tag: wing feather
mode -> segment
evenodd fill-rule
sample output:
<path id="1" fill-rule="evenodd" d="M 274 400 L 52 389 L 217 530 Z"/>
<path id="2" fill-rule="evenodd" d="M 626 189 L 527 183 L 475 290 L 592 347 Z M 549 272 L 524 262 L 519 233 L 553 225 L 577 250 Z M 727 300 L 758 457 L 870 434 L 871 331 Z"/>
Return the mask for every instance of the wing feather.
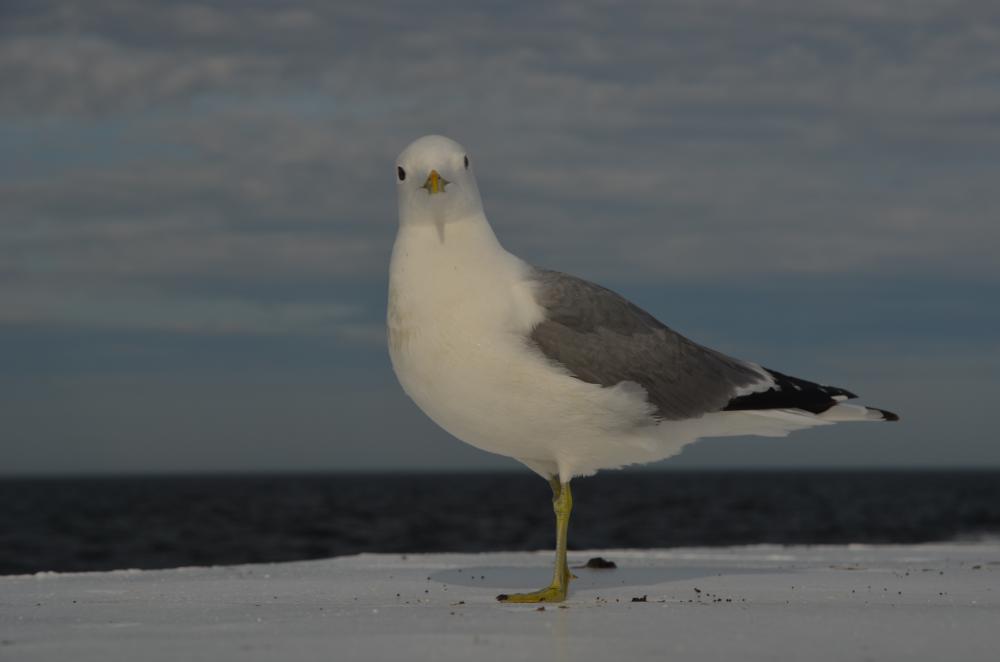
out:
<path id="1" fill-rule="evenodd" d="M 659 417 L 668 420 L 681 420 L 724 409 L 729 402 L 740 395 L 769 387 L 773 383 L 765 372 L 756 365 L 730 357 L 689 340 L 660 322 L 648 313 L 612 291 L 584 280 L 558 272 L 538 269 L 534 274 L 537 299 L 546 311 L 546 318 L 533 329 L 529 338 L 543 354 L 579 379 L 607 387 L 626 381 L 635 382 L 644 388 Z"/>
<path id="2" fill-rule="evenodd" d="M 550 360 L 580 380 L 608 387 L 624 382 L 633 382 L 644 388 L 648 401 L 655 406 L 657 417 L 666 420 L 682 420 L 722 411 L 797 411 L 818 416 L 845 400 L 858 397 L 846 390 L 797 378 L 728 356 L 687 339 L 617 293 L 590 282 L 556 271 L 534 269 L 537 302 L 546 310 L 546 318 L 531 331 L 530 341 Z M 880 420 L 899 420 L 892 412 L 868 408 Z"/>

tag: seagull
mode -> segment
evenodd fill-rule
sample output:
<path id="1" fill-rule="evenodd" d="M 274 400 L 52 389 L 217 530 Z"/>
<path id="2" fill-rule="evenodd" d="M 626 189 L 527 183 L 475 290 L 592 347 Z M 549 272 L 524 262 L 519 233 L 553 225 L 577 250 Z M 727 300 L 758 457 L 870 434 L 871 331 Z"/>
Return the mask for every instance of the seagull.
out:
<path id="1" fill-rule="evenodd" d="M 483 450 L 516 459 L 547 480 L 551 486 L 556 524 L 556 559 L 552 583 L 539 591 L 496 596 L 499 601 L 522 603 L 565 601 L 572 576 L 566 561 L 568 524 L 572 505 L 570 480 L 610 468 L 665 459 L 699 438 L 739 435 L 784 436 L 794 430 L 843 421 L 896 421 L 898 416 L 888 411 L 844 402 L 857 396 L 846 390 L 801 379 L 720 353 L 687 339 L 614 291 L 571 275 L 534 266 L 503 249 L 487 220 L 467 149 L 447 137 L 432 135 L 417 139 L 400 154 L 396 163 L 399 225 L 391 256 L 387 314 L 387 339 L 393 369 L 404 391 L 430 419 L 456 438 Z"/>

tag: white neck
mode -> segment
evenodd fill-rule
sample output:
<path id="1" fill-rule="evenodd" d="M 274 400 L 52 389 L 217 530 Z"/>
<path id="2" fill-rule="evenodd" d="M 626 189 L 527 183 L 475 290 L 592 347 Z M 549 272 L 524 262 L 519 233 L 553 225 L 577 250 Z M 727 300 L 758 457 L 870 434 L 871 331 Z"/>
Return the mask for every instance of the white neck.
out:
<path id="1" fill-rule="evenodd" d="M 405 223 L 400 226 L 394 246 L 390 271 L 390 278 L 426 277 L 426 269 L 454 280 L 458 272 L 467 277 L 473 272 L 488 270 L 495 271 L 499 263 L 517 260 L 502 247 L 484 215 L 480 213 L 442 226 L 435 223 Z M 407 273 L 409 269 L 418 265 L 421 272 Z"/>
<path id="2" fill-rule="evenodd" d="M 493 317 L 500 310 L 505 310 L 512 297 L 521 289 L 530 267 L 501 246 L 485 217 L 482 213 L 445 225 L 443 242 L 435 225 L 431 223 L 407 223 L 401 225 L 394 245 L 390 269 L 389 297 L 390 327 L 393 323 L 393 316 L 441 320 L 454 315 L 465 315 L 482 319 Z"/>

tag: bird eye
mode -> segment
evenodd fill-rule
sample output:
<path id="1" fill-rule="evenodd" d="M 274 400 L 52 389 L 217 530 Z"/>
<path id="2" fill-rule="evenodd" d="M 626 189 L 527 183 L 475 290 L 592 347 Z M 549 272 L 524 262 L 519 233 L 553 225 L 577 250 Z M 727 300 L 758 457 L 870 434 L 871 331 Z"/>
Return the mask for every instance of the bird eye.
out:
<path id="1" fill-rule="evenodd" d="M 464 163 L 465 169 L 468 169 L 470 164 L 468 156 L 466 155 L 464 158 Z"/>
<path id="2" fill-rule="evenodd" d="M 406 177 L 406 173 L 404 169 L 401 167 L 397 166 L 397 174 L 399 181 L 404 181 Z"/>

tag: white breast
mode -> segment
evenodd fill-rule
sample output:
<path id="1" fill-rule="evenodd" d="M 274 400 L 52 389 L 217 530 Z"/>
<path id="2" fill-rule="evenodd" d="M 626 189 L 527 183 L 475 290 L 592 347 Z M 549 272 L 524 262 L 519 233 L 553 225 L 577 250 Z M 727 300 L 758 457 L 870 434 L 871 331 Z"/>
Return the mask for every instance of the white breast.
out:
<path id="1" fill-rule="evenodd" d="M 551 473 L 573 473 L 645 459 L 656 450 L 647 435 L 635 436 L 637 422 L 649 422 L 649 404 L 630 388 L 604 388 L 577 380 L 551 364 L 526 340 L 531 329 L 542 319 L 543 311 L 535 302 L 527 276 L 531 267 L 502 249 L 483 218 L 482 224 L 449 225 L 445 241 L 425 228 L 403 228 L 397 237 L 391 265 L 387 323 L 390 354 L 395 372 L 405 391 L 432 420 L 461 440 L 488 451 L 517 458 L 533 468 Z M 624 448 L 614 442 L 625 437 L 638 444 L 639 457 L 618 462 L 595 457 L 611 451 L 620 456 Z"/>

